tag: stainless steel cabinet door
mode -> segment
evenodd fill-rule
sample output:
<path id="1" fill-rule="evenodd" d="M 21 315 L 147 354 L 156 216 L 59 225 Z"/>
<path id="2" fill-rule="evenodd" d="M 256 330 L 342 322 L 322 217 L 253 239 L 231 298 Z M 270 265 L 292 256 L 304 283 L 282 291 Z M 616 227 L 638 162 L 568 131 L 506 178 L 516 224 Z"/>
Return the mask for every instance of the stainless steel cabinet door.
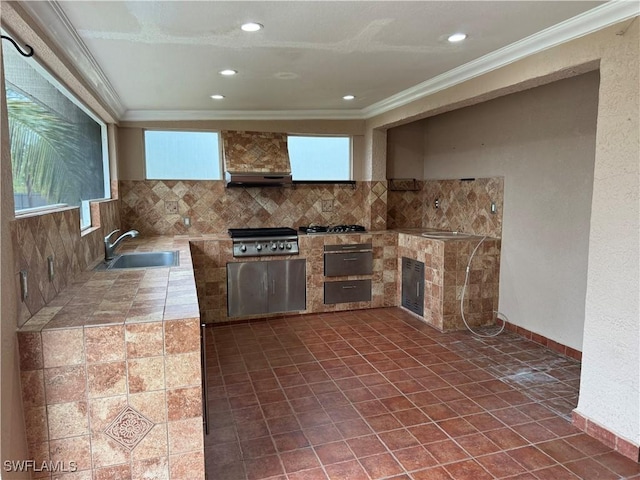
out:
<path id="1" fill-rule="evenodd" d="M 227 287 L 228 317 L 236 317 L 266 313 L 269 311 L 267 290 L 267 264 L 272 262 L 251 261 L 249 262 L 227 263 Z"/>
<path id="2" fill-rule="evenodd" d="M 401 302 L 402 306 L 421 316 L 424 316 L 424 263 L 416 260 L 402 257 L 402 295 Z"/>
<path id="3" fill-rule="evenodd" d="M 296 259 L 294 260 L 287 260 L 263 262 L 268 265 L 268 301 L 270 313 L 281 312 L 304 310 L 306 309 L 306 259 Z"/>

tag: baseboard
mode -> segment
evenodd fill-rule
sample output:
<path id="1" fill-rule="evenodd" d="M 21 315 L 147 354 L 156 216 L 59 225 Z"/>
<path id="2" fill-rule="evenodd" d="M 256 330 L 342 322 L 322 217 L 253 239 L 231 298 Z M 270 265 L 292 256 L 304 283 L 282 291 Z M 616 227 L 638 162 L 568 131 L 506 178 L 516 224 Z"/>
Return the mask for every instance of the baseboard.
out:
<path id="1" fill-rule="evenodd" d="M 626 457 L 636 462 L 640 462 L 640 446 L 636 445 L 632 442 L 615 434 L 597 423 L 574 410 L 572 413 L 572 424 L 592 437 Z"/>
<path id="2" fill-rule="evenodd" d="M 582 356 L 582 352 L 570 347 L 566 346 L 548 338 L 519 326 L 513 324 L 509 322 L 505 322 L 505 329 L 515 333 L 534 342 L 544 346 L 559 353 L 581 362 Z"/>

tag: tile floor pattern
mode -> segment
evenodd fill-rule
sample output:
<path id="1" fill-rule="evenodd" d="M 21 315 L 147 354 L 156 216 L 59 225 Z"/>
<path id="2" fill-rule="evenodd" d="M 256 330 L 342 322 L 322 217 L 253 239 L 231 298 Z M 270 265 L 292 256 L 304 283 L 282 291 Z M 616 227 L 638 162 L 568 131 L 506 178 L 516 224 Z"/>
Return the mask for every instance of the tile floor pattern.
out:
<path id="1" fill-rule="evenodd" d="M 498 478 L 542 480 L 640 478 L 640 466 L 603 445 L 572 426 L 567 420 L 577 398 L 581 364 L 508 332 L 495 339 L 477 339 L 466 333 L 438 333 L 399 308 L 391 308 L 281 318 L 206 329 L 210 431 L 205 440 L 206 469 L 209 480 L 275 479 L 290 480 L 343 479 L 433 479 L 478 480 Z"/>

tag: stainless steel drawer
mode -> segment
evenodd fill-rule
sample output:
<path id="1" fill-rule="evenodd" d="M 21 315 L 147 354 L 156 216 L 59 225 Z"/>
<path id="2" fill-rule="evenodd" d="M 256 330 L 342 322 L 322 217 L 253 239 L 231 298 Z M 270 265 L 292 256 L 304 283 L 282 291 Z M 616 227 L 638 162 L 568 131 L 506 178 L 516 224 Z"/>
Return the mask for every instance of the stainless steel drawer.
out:
<path id="1" fill-rule="evenodd" d="M 324 304 L 348 303 L 370 301 L 372 296 L 371 283 L 370 279 L 364 280 L 341 281 L 331 282 L 324 282 Z"/>
<path id="2" fill-rule="evenodd" d="M 325 253 L 324 258 L 324 275 L 329 277 L 334 276 L 365 275 L 371 275 L 373 272 L 373 255 L 370 250 L 369 252 L 337 253 Z"/>
<path id="3" fill-rule="evenodd" d="M 330 245 L 324 245 L 324 252 L 343 252 L 366 251 L 372 251 L 372 243 L 363 243 L 361 244 L 352 244 Z"/>

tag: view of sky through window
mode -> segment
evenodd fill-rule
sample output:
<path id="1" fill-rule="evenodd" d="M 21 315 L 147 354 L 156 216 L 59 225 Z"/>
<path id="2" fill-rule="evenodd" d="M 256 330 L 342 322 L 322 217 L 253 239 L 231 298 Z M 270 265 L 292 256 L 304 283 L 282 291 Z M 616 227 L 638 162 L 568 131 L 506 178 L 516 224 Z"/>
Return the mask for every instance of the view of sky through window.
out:
<path id="1" fill-rule="evenodd" d="M 293 181 L 310 180 L 351 180 L 351 145 L 349 137 L 309 136 L 299 136 L 289 135 L 287 141 L 292 170 Z"/>
<path id="2" fill-rule="evenodd" d="M 145 150 L 146 178 L 158 180 L 221 180 L 221 173 L 219 153 L 219 134 L 214 132 L 161 131 L 146 130 L 145 135 Z"/>

